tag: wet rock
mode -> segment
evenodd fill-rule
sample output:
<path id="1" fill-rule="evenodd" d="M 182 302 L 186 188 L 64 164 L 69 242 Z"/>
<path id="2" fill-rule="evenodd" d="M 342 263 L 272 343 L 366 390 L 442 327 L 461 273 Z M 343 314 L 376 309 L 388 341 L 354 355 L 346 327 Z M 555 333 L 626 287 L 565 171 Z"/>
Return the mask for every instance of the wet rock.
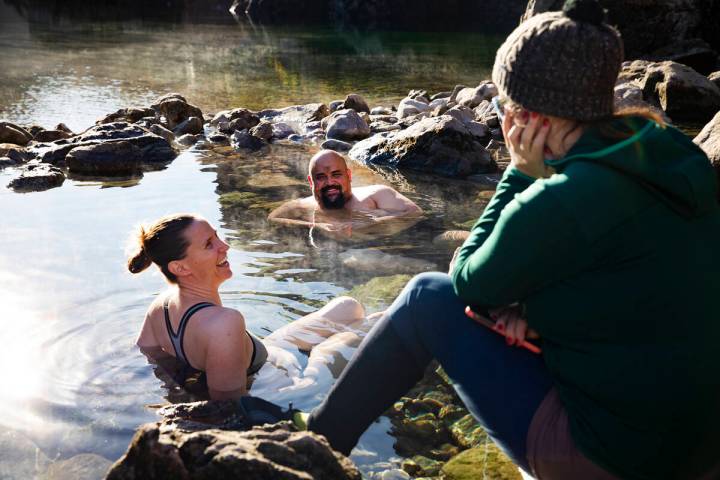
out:
<path id="1" fill-rule="evenodd" d="M 260 118 L 252 111 L 242 108 L 237 108 L 232 110 L 222 111 L 216 114 L 210 123 L 212 126 L 216 126 L 221 132 L 229 134 L 237 130 L 246 130 L 252 128 L 260 122 Z"/>
<path id="2" fill-rule="evenodd" d="M 311 104 L 291 106 L 281 109 L 273 109 L 263 110 L 257 113 L 259 118 L 275 123 L 281 122 L 290 125 L 295 131 L 299 132 L 303 131 L 304 124 L 315 121 L 319 121 L 330 114 L 328 106 L 322 103 L 315 103 Z"/>
<path id="3" fill-rule="evenodd" d="M 389 306 L 402 290 L 412 277 L 406 274 L 399 274 L 395 275 L 380 277 L 376 277 L 364 284 L 357 285 L 346 294 L 357 300 L 366 307 L 377 308 Z"/>
<path id="4" fill-rule="evenodd" d="M 235 148 L 244 150 L 255 151 L 259 150 L 268 145 L 265 141 L 246 132 L 239 131 L 235 131 L 230 138 L 231 145 Z"/>
<path id="5" fill-rule="evenodd" d="M 60 123 L 55 126 L 54 130 L 58 130 L 63 131 L 72 135 L 75 135 L 71 129 L 65 124 L 64 123 Z"/>
<path id="6" fill-rule="evenodd" d="M 141 163 L 148 164 L 166 163 L 173 160 L 177 154 L 168 141 L 162 137 L 154 134 L 137 125 L 119 122 L 95 126 L 73 139 L 70 143 L 55 142 L 51 147 L 37 150 L 38 156 L 42 162 L 60 166 L 64 165 L 66 155 L 75 148 L 88 146 L 115 141 L 127 141 L 141 150 Z"/>
<path id="7" fill-rule="evenodd" d="M 641 60 L 636 60 L 631 62 L 625 62 L 618 78 L 617 85 L 630 84 L 626 88 L 631 91 L 633 86 L 641 90 L 644 101 L 660 108 L 675 121 L 708 121 L 720 108 L 720 89 L 704 76 L 684 65 L 674 62 L 668 61 L 657 63 Z"/>
<path id="8" fill-rule="evenodd" d="M 402 462 L 402 469 L 410 475 L 414 477 L 433 477 L 438 475 L 442 466 L 442 463 L 420 455 L 416 455 L 411 459 L 406 460 Z"/>
<path id="9" fill-rule="evenodd" d="M 463 244 L 468 237 L 471 232 L 464 230 L 450 230 L 438 235 L 432 241 L 433 245 L 447 249 L 454 249 Z"/>
<path id="10" fill-rule="evenodd" d="M 175 142 L 175 134 L 171 131 L 159 124 L 156 124 L 149 127 L 149 131 L 165 139 L 169 143 Z"/>
<path id="11" fill-rule="evenodd" d="M 228 136 L 220 133 L 214 133 L 216 134 L 211 134 L 208 138 L 211 142 L 223 145 L 226 145 L 230 143 L 230 140 Z"/>
<path id="12" fill-rule="evenodd" d="M 483 146 L 486 142 L 476 136 L 477 132 L 471 131 L 461 122 L 450 116 L 445 115 L 438 117 L 426 118 L 402 131 L 388 134 L 384 137 L 377 135 L 356 144 L 348 154 L 354 160 L 367 165 L 376 165 L 410 169 L 454 177 L 462 177 L 475 173 L 494 171 L 496 167 L 490 155 Z"/>
<path id="13" fill-rule="evenodd" d="M 714 117 L 692 141 L 704 150 L 711 162 L 717 174 L 719 183 L 720 181 L 720 111 Z"/>
<path id="14" fill-rule="evenodd" d="M 373 108 L 370 112 L 371 115 L 392 115 L 393 111 L 389 108 L 381 106 L 378 106 Z"/>
<path id="15" fill-rule="evenodd" d="M 203 122 L 202 118 L 196 117 L 189 117 L 178 125 L 173 129 L 173 133 L 177 136 L 181 136 L 186 134 L 190 134 L 195 135 L 203 133 Z"/>
<path id="16" fill-rule="evenodd" d="M 42 480 L 95 480 L 100 478 L 104 478 L 112 463 L 110 460 L 95 454 L 80 454 L 65 460 L 56 461 L 50 465 Z"/>
<path id="17" fill-rule="evenodd" d="M 374 272 L 380 274 L 384 272 L 389 273 L 417 273 L 434 270 L 436 266 L 432 263 L 424 260 L 397 255 L 391 255 L 375 249 L 349 249 L 339 255 L 339 258 L 342 262 L 344 266 L 361 271 Z"/>
<path id="18" fill-rule="evenodd" d="M 145 117 L 155 117 L 155 111 L 151 108 L 138 108 L 132 107 L 130 108 L 126 108 L 120 109 L 115 112 L 109 114 L 96 122 L 97 125 L 101 124 L 112 123 L 120 121 L 130 123 L 134 123 Z"/>
<path id="19" fill-rule="evenodd" d="M 69 152 L 65 159 L 66 166 L 70 172 L 86 175 L 110 176 L 121 175 L 129 175 L 139 171 L 142 157 L 142 153 L 139 148 L 127 141 L 115 141 L 101 144 L 78 147 Z"/>
<path id="20" fill-rule="evenodd" d="M 273 126 L 270 122 L 262 121 L 257 125 L 250 129 L 249 133 L 252 135 L 265 141 L 270 141 L 273 135 Z"/>
<path id="21" fill-rule="evenodd" d="M 194 424 L 189 428 L 176 429 L 168 420 L 160 424 L 145 424 L 138 429 L 126 454 L 111 467 L 106 480 L 155 479 L 176 478 L 180 479 L 201 478 L 237 478 L 358 480 L 362 477 L 350 460 L 331 449 L 324 438 L 313 433 L 292 431 L 287 423 L 257 427 L 247 431 L 211 429 L 202 429 L 201 424 Z"/>
<path id="22" fill-rule="evenodd" d="M 430 106 L 428 104 L 418 100 L 408 98 L 404 98 L 398 105 L 397 114 L 396 114 L 399 119 L 401 119 L 424 112 L 430 110 Z"/>
<path id="23" fill-rule="evenodd" d="M 335 100 L 333 101 L 332 101 L 328 104 L 329 110 L 331 113 L 344 108 L 343 106 L 344 102 L 343 100 Z"/>
<path id="24" fill-rule="evenodd" d="M 376 478 L 379 480 L 410 480 L 411 476 L 403 470 L 395 469 L 389 469 L 391 470 L 386 470 L 379 474 Z"/>
<path id="25" fill-rule="evenodd" d="M 4 157 L 11 161 L 14 164 L 19 164 L 24 163 L 30 160 L 33 156 L 23 148 L 15 144 L 3 143 L 0 146 L 0 157 Z"/>
<path id="26" fill-rule="evenodd" d="M 370 134 L 370 128 L 363 118 L 355 111 L 350 109 L 345 109 L 334 112 L 323 120 L 321 124 L 326 133 L 328 139 L 347 140 L 355 140 L 367 138 Z"/>
<path id="27" fill-rule="evenodd" d="M 59 169 L 53 166 L 46 164 L 28 164 L 19 177 L 14 178 L 7 186 L 17 192 L 21 192 L 44 191 L 62 185 L 65 179 L 64 173 Z"/>
<path id="28" fill-rule="evenodd" d="M 449 428 L 450 433 L 455 444 L 463 448 L 469 448 L 477 445 L 487 440 L 487 434 L 477 422 L 470 414 L 466 414 L 466 415 L 454 422 Z"/>
<path id="29" fill-rule="evenodd" d="M 295 133 L 296 133 L 291 126 L 285 123 L 281 122 L 276 123 L 272 124 L 272 138 L 279 140 L 284 139 Z"/>
<path id="30" fill-rule="evenodd" d="M 321 144 L 321 148 L 324 149 L 333 150 L 339 152 L 346 152 L 353 148 L 351 144 L 340 140 L 332 139 L 328 139 Z"/>
<path id="31" fill-rule="evenodd" d="M 465 451 L 454 457 L 442 467 L 441 471 L 445 479 L 450 480 L 477 480 L 479 472 L 486 472 L 488 478 L 499 480 L 522 480 L 522 477 L 518 469 L 510 459 L 492 442 Z"/>
<path id="32" fill-rule="evenodd" d="M 181 145 L 189 147 L 205 139 L 204 135 L 200 134 L 186 134 L 177 138 L 176 142 Z"/>
<path id="33" fill-rule="evenodd" d="M 63 139 L 72 138 L 73 134 L 60 130 L 43 130 L 34 135 L 33 140 L 37 142 L 52 142 Z"/>
<path id="34" fill-rule="evenodd" d="M 151 107 L 157 115 L 165 118 L 165 125 L 168 129 L 172 130 L 191 117 L 203 118 L 203 112 L 197 107 L 188 103 L 184 97 L 177 93 L 172 93 L 163 96 L 156 100 Z"/>
<path id="35" fill-rule="evenodd" d="M 14 479 L 31 479 L 38 478 L 47 468 L 50 462 L 48 458 L 38 447 L 35 443 L 19 432 L 12 430 L 3 430 L 0 434 L 0 473 L 1 478 Z"/>
<path id="36" fill-rule="evenodd" d="M 491 81 L 486 81 L 474 88 L 464 88 L 458 91 L 454 99 L 458 104 L 467 107 L 471 109 L 477 107 L 482 101 L 491 99 L 498 94 L 497 88 Z"/>
<path id="37" fill-rule="evenodd" d="M 31 134 L 23 128 L 15 124 L 8 122 L 0 122 L 0 143 L 8 143 L 23 146 L 27 145 L 33 138 Z"/>
<path id="38" fill-rule="evenodd" d="M 287 137 L 287 139 L 290 141 L 298 143 L 302 142 L 306 139 L 305 138 L 303 135 L 297 134 L 292 134 Z"/>
<path id="39" fill-rule="evenodd" d="M 713 83 L 720 88 L 720 71 L 717 71 L 712 73 L 708 76 L 708 80 L 709 80 Z"/>
<path id="40" fill-rule="evenodd" d="M 370 113 L 370 110 L 368 104 L 362 96 L 358 94 L 350 93 L 345 99 L 342 105 L 342 109 L 351 109 L 357 112 L 363 112 Z"/>

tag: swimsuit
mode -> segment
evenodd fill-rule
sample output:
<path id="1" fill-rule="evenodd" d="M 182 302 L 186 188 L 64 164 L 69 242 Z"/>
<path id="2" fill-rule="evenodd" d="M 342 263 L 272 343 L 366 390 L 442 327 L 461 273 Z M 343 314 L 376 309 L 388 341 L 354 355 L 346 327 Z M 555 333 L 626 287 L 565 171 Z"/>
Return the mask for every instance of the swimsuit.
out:
<path id="1" fill-rule="evenodd" d="M 177 334 L 173 330 L 170 322 L 168 304 L 169 306 L 169 298 L 166 298 L 163 305 L 166 327 L 177 359 L 192 370 L 201 371 L 193 367 L 190 364 L 185 353 L 183 344 L 185 331 L 190 318 L 199 310 L 216 305 L 208 302 L 204 302 L 198 303 L 192 306 L 185 312 L 180 321 Z M 247 371 L 248 376 L 257 373 L 266 361 L 268 354 L 267 350 L 262 341 L 247 331 L 245 332 L 252 341 L 253 349 L 250 365 Z"/>

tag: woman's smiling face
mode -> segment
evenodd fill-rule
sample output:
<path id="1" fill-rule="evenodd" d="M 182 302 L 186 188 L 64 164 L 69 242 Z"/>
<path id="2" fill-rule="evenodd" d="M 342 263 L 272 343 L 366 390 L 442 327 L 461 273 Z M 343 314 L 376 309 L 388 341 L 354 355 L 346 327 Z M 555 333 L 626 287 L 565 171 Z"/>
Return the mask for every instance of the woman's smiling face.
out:
<path id="1" fill-rule="evenodd" d="M 219 238 L 215 229 L 205 220 L 198 218 L 183 232 L 189 243 L 185 257 L 181 260 L 195 278 L 203 282 L 209 282 L 215 284 L 219 284 L 231 277 L 232 273 L 227 256 L 229 245 Z"/>

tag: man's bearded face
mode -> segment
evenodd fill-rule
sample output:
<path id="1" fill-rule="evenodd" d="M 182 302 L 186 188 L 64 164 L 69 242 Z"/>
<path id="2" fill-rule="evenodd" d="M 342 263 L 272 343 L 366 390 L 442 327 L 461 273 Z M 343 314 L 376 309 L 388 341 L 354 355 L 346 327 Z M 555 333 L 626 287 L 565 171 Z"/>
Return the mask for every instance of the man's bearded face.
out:
<path id="1" fill-rule="evenodd" d="M 327 185 L 320 190 L 320 198 L 324 208 L 329 209 L 340 209 L 344 207 L 346 201 L 344 193 L 341 185 Z"/>

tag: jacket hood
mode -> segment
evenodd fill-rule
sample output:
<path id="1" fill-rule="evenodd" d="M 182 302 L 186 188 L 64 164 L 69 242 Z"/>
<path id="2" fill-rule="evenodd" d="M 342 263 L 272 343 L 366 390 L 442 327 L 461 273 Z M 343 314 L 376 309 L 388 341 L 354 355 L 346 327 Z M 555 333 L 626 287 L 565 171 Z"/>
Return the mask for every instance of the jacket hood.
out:
<path id="1" fill-rule="evenodd" d="M 589 127 L 565 157 L 545 163 L 561 171 L 572 161 L 588 161 L 600 164 L 631 177 L 659 198 L 671 208 L 685 217 L 694 217 L 703 215 L 716 207 L 718 186 L 715 173 L 705 153 L 684 134 L 671 126 L 662 127 L 656 123 L 641 117 L 628 117 L 612 121 L 611 127 L 620 131 L 630 131 L 635 133 L 631 137 L 624 139 L 613 139 L 599 133 L 597 125 Z"/>

